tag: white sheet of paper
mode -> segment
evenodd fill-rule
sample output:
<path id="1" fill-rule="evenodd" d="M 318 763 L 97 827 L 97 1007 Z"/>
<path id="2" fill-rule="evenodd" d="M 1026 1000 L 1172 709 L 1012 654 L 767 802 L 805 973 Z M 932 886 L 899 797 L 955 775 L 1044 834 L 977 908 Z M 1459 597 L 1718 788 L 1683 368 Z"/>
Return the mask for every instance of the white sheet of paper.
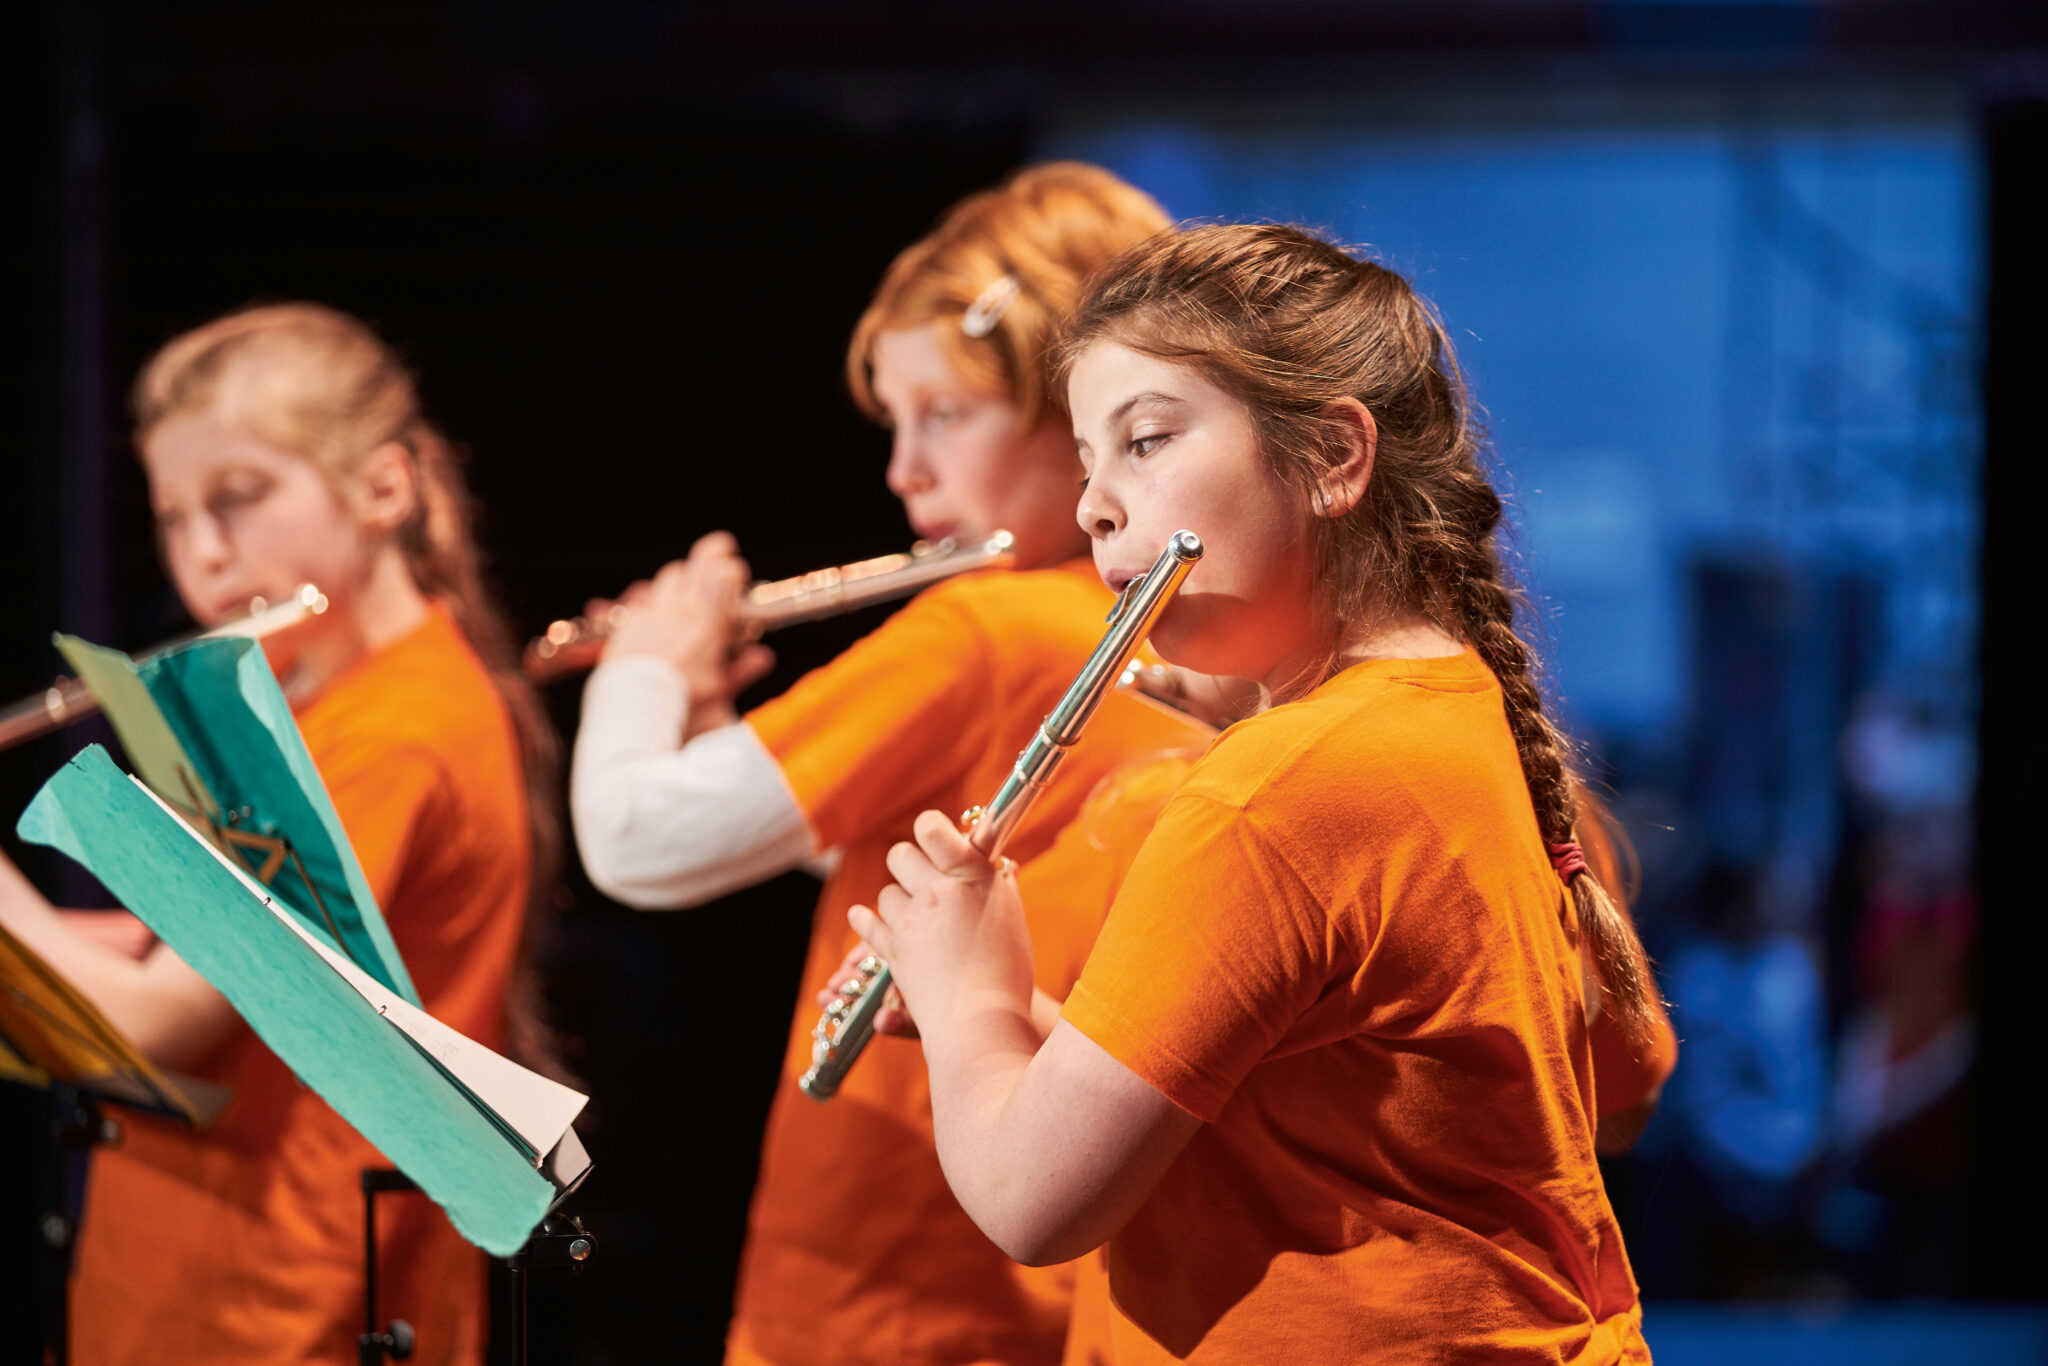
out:
<path id="1" fill-rule="evenodd" d="M 394 994 L 307 929 L 292 912 L 279 906 L 245 868 L 196 833 L 142 781 L 131 774 L 130 779 L 206 851 L 236 875 L 250 893 L 324 959 L 360 995 L 454 1076 L 543 1157 L 552 1149 L 587 1102 L 587 1096 L 522 1067 L 470 1039 Z"/>

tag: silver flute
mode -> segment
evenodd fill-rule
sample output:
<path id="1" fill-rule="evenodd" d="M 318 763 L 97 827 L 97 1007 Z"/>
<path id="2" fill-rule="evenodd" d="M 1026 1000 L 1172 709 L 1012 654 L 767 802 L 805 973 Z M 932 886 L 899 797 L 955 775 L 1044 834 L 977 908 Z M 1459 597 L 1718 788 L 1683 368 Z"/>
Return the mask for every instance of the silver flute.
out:
<path id="1" fill-rule="evenodd" d="M 1108 617 L 1109 627 L 1093 654 L 1020 755 L 1000 790 L 986 806 L 973 808 L 961 817 L 960 827 L 976 850 L 993 863 L 1108 693 L 1114 690 L 1128 663 L 1204 550 L 1194 532 L 1176 531 L 1154 565 L 1145 575 L 1127 585 Z M 872 954 L 858 964 L 858 975 L 840 986 L 838 998 L 825 1008 L 813 1033 L 812 1064 L 799 1081 L 800 1089 L 814 1100 L 829 1100 L 873 1035 L 875 1023 L 893 980 L 888 963 Z"/>
<path id="2" fill-rule="evenodd" d="M 908 551 L 823 569 L 785 579 L 755 583 L 748 592 L 741 616 L 753 635 L 907 596 L 933 583 L 976 569 L 1007 566 L 1014 560 L 1014 539 L 1009 532 L 999 530 L 980 540 L 962 545 L 950 537 L 934 543 L 918 542 Z M 522 663 L 526 675 L 538 683 L 593 667 L 608 639 L 622 618 L 624 609 L 616 604 L 605 614 L 556 620 L 526 645 Z"/>
<path id="3" fill-rule="evenodd" d="M 98 712 L 100 705 L 84 682 L 64 675 L 43 691 L 0 710 L 0 751 L 74 723 Z M 251 599 L 246 611 L 215 627 L 177 637 L 137 656 L 139 661 L 200 639 L 231 637 L 261 638 L 282 632 L 326 611 L 329 602 L 316 586 L 305 584 L 274 606 L 260 596 Z"/>

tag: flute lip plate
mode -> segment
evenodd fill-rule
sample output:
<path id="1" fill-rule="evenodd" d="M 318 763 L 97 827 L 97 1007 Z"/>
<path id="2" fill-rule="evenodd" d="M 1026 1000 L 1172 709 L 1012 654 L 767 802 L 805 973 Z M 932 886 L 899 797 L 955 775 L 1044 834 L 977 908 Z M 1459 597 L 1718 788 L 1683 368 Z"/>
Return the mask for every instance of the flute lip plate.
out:
<path id="1" fill-rule="evenodd" d="M 1192 531 L 1180 530 L 1170 537 L 1166 552 L 1162 554 L 1162 560 L 1170 556 L 1177 564 L 1190 564 L 1199 561 L 1204 552 L 1201 539 Z M 1156 562 L 1153 567 L 1129 580 L 1122 587 L 1105 618 L 1105 622 L 1114 623 L 1122 616 L 1132 598 L 1149 580 L 1158 566 Z"/>

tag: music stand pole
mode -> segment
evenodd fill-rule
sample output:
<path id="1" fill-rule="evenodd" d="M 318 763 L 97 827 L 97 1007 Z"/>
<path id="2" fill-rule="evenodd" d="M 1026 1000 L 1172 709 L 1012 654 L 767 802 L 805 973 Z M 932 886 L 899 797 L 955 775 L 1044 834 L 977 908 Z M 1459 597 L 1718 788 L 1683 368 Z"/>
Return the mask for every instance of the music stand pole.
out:
<path id="1" fill-rule="evenodd" d="M 359 1176 L 364 1205 L 365 1328 L 358 1340 L 358 1366 L 380 1366 L 387 1354 L 394 1361 L 409 1360 L 415 1345 L 414 1330 L 405 1320 L 394 1320 L 380 1330 L 378 1323 L 377 1300 L 377 1246 L 375 1216 L 376 1195 L 383 1192 L 419 1191 L 417 1184 L 400 1172 L 386 1168 L 364 1168 Z"/>
<path id="2" fill-rule="evenodd" d="M 505 1260 L 510 1274 L 508 1317 L 509 1359 L 512 1366 L 526 1366 L 528 1359 L 527 1275 L 534 1267 L 565 1267 L 580 1272 L 597 1251 L 597 1243 L 575 1216 L 558 1213 L 548 1215 L 519 1250 Z M 375 1227 L 375 1196 L 383 1192 L 420 1190 L 415 1182 L 394 1169 L 366 1168 L 361 1173 L 364 1213 L 365 1327 L 359 1338 L 358 1366 L 380 1366 L 386 1357 L 398 1362 L 410 1358 L 415 1346 L 414 1330 L 403 1320 L 394 1320 L 380 1330 L 377 1307 L 377 1247 Z"/>
<path id="3" fill-rule="evenodd" d="M 597 1252 L 597 1242 L 576 1216 L 556 1212 L 547 1216 L 521 1249 L 506 1260 L 510 1275 L 509 1300 L 510 1366 L 528 1366 L 528 1331 L 527 1274 L 533 1268 L 564 1267 L 580 1273 Z"/>
<path id="4" fill-rule="evenodd" d="M 48 1344 L 54 1366 L 66 1366 L 69 1360 L 69 1287 L 77 1234 L 81 1221 L 92 1146 L 119 1140 L 119 1123 L 104 1117 L 94 1096 L 69 1083 L 53 1082 L 46 1090 L 49 1117 L 48 1184 L 39 1230 L 44 1243 L 55 1255 L 43 1260 L 45 1274 L 54 1274 L 57 1283 L 42 1298 L 46 1316 L 44 1341 Z"/>

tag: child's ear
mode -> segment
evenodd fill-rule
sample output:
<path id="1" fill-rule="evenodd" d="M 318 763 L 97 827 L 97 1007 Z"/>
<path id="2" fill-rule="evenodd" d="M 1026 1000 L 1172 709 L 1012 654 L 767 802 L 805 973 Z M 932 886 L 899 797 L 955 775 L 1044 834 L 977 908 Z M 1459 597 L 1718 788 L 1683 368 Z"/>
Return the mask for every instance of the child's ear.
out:
<path id="1" fill-rule="evenodd" d="M 1344 453 L 1341 458 L 1318 477 L 1315 513 L 1321 516 L 1340 517 L 1350 512 L 1364 496 L 1373 472 L 1377 442 L 1377 425 L 1369 410 L 1358 400 L 1347 397 L 1327 404 L 1322 413 L 1336 422 L 1342 432 Z"/>
<path id="2" fill-rule="evenodd" d="M 411 450 L 400 442 L 390 441 L 379 445 L 366 456 L 351 491 L 357 517 L 364 526 L 388 532 L 401 526 L 414 514 L 419 497 L 417 464 Z"/>

